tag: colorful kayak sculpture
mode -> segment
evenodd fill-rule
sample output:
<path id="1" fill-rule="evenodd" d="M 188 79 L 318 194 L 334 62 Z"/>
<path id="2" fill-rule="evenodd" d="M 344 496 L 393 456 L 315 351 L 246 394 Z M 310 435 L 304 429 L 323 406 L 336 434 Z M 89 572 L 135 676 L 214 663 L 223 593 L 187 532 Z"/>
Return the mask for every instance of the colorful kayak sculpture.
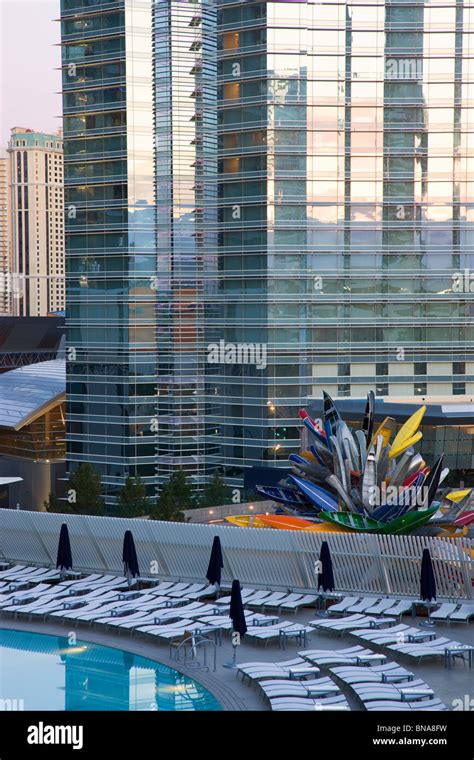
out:
<path id="1" fill-rule="evenodd" d="M 303 409 L 298 414 L 309 435 L 309 449 L 289 456 L 292 473 L 275 487 L 256 486 L 257 493 L 274 501 L 285 514 L 282 520 L 266 515 L 259 516 L 261 525 L 282 528 L 291 524 L 291 529 L 314 531 L 354 531 L 396 535 L 413 533 L 439 535 L 466 528 L 472 523 L 473 489 L 452 490 L 441 487 L 450 470 L 443 466 L 443 454 L 430 467 L 413 448 L 423 436 L 419 428 L 427 408 L 423 405 L 407 419 L 397 432 L 395 420 L 388 416 L 375 426 L 375 395 L 370 390 L 359 430 L 351 430 L 341 416 L 334 401 L 328 393 L 323 392 L 323 419 L 316 421 Z"/>

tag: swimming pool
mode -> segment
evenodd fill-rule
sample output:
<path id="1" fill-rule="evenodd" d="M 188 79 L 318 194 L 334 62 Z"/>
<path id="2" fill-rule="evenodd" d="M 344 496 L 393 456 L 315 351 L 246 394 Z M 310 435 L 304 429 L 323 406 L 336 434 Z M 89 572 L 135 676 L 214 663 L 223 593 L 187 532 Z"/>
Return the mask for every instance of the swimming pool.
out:
<path id="1" fill-rule="evenodd" d="M 183 710 L 221 710 L 220 706 L 212 694 L 192 679 L 165 665 L 122 650 L 77 640 L 74 635 L 63 637 L 5 629 L 0 629 L 0 700 L 2 709 L 47 710 L 106 710 L 129 711 L 162 710 L 174 711 Z"/>

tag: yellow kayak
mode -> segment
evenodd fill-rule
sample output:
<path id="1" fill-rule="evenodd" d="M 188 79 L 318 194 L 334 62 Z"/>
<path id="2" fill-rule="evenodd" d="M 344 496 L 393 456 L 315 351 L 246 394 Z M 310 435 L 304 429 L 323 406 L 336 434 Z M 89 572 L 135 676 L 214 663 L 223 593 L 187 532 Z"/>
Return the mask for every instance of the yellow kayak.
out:
<path id="1" fill-rule="evenodd" d="M 393 458 L 418 441 L 421 437 L 421 433 L 416 433 L 426 411 L 426 406 L 422 406 L 410 416 L 400 429 L 394 439 L 390 453 L 390 458 Z"/>
<path id="2" fill-rule="evenodd" d="M 411 447 L 419 441 L 422 437 L 421 431 L 418 431 L 411 437 L 400 442 L 395 447 L 395 440 L 389 453 L 389 459 L 393 459 L 401 454 L 407 449 Z"/>
<path id="3" fill-rule="evenodd" d="M 260 520 L 258 515 L 238 515 L 236 516 L 226 516 L 224 519 L 228 522 L 237 526 L 246 528 L 249 527 L 260 528 L 264 528 L 269 527 L 265 523 Z"/>
<path id="4" fill-rule="evenodd" d="M 301 456 L 309 462 L 319 464 L 319 462 L 311 451 L 306 450 L 301 452 L 300 453 L 300 457 Z"/>
<path id="5" fill-rule="evenodd" d="M 467 489 L 455 491 L 451 491 L 450 493 L 446 494 L 445 498 L 453 502 L 457 503 L 461 501 L 473 490 L 469 488 Z"/>
<path id="6" fill-rule="evenodd" d="M 371 440 L 369 448 L 372 445 L 376 444 L 378 436 L 382 436 L 383 440 L 383 448 L 388 444 L 392 434 L 396 427 L 396 423 L 394 419 L 390 417 L 386 417 L 376 430 Z"/>

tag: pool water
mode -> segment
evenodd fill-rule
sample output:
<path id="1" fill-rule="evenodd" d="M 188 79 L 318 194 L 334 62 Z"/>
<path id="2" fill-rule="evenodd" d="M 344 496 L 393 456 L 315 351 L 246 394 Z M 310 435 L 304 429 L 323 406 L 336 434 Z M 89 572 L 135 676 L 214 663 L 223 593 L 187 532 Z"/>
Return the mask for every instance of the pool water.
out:
<path id="1" fill-rule="evenodd" d="M 76 640 L 73 633 L 69 638 L 4 629 L 0 629 L 0 709 L 49 710 L 105 710 L 128 711 L 165 710 L 169 711 L 186 710 L 221 710 L 219 704 L 210 692 L 190 678 L 167 666 L 122 650 Z"/>

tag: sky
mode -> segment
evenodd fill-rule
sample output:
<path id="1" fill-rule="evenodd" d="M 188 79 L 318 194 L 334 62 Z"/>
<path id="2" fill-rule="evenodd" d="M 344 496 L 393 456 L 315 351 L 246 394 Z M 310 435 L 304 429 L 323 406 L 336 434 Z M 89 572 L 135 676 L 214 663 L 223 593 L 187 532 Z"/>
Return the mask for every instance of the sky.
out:
<path id="1" fill-rule="evenodd" d="M 6 147 L 10 136 L 10 129 L 14 126 L 26 127 L 45 132 L 55 132 L 62 126 L 60 90 L 61 86 L 60 67 L 60 48 L 55 46 L 60 42 L 60 24 L 54 20 L 60 17 L 60 0 L 0 0 L 0 147 Z"/>

